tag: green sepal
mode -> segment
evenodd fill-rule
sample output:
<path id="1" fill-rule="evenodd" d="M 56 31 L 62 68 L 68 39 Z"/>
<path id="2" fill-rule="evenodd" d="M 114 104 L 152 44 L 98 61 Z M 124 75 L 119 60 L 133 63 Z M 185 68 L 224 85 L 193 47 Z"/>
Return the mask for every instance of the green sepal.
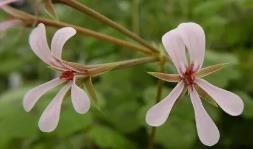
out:
<path id="1" fill-rule="evenodd" d="M 225 67 L 225 65 L 229 64 L 227 63 L 222 63 L 220 64 L 212 65 L 204 68 L 197 72 L 196 75 L 198 77 L 204 77 L 209 75 L 220 70 Z"/>
<path id="2" fill-rule="evenodd" d="M 179 96 L 175 103 L 176 104 L 183 98 L 187 91 L 187 87 L 185 86 L 182 92 Z"/>
<path id="3" fill-rule="evenodd" d="M 159 79 L 169 82 L 179 82 L 181 79 L 179 75 L 177 74 L 171 74 L 156 72 L 149 72 L 147 73 Z"/>
<path id="4" fill-rule="evenodd" d="M 201 98 L 208 102 L 210 104 L 218 108 L 219 107 L 217 103 L 215 102 L 213 98 L 208 95 L 208 93 L 206 93 L 203 89 L 196 85 L 194 86 Z"/>
<path id="5" fill-rule="evenodd" d="M 84 81 L 85 86 L 88 94 L 90 98 L 90 100 L 91 98 L 93 102 L 94 100 L 94 104 L 96 108 L 100 111 L 101 110 L 97 97 L 95 89 L 93 85 L 91 77 L 89 77 L 91 76 L 87 77 Z"/>
<path id="6" fill-rule="evenodd" d="M 117 66 L 118 68 L 118 64 L 106 64 L 108 65 L 104 65 L 98 66 L 94 68 L 88 69 L 87 73 L 89 74 L 87 75 L 93 76 L 97 76 L 103 74 L 112 70 L 116 68 Z"/>
<path id="7" fill-rule="evenodd" d="M 118 64 L 101 64 L 94 66 L 90 66 L 77 63 L 65 61 L 63 61 L 63 63 L 72 67 L 85 75 L 90 76 L 97 76 L 110 71 L 114 69 L 120 65 Z"/>
<path id="8" fill-rule="evenodd" d="M 89 67 L 86 65 L 78 63 L 66 61 L 64 60 L 62 60 L 63 63 L 77 69 L 81 69 L 86 70 L 87 69 L 94 68 L 96 67 Z"/>
<path id="9" fill-rule="evenodd" d="M 58 18 L 56 14 L 56 12 L 54 6 L 52 2 L 52 0 L 45 0 L 45 4 L 44 2 L 45 6 L 45 11 L 49 16 L 50 17 L 53 19 L 58 20 Z"/>

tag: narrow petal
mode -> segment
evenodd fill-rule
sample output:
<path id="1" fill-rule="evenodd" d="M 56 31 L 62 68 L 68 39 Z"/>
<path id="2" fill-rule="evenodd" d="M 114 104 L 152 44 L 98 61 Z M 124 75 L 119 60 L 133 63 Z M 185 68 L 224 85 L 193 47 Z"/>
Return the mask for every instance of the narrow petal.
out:
<path id="1" fill-rule="evenodd" d="M 205 110 L 203 106 L 200 98 L 195 89 L 196 88 L 191 88 L 187 89 L 189 90 L 191 101 L 192 103 L 194 108 L 195 118 L 197 130 L 198 135 L 202 143 L 208 146 L 212 146 L 216 144 L 218 141 L 220 137 L 219 131 L 217 127 L 208 114 Z"/>
<path id="2" fill-rule="evenodd" d="M 195 65 L 194 66 L 194 70 L 196 71 L 200 69 L 202 67 L 205 53 L 205 34 L 201 26 L 195 23 L 182 23 L 177 27 L 182 38 L 188 50 L 189 51 L 191 64 Z"/>
<path id="3" fill-rule="evenodd" d="M 243 110 L 244 106 L 244 105 L 241 98 L 237 95 L 233 93 L 223 89 L 217 87 L 213 85 L 202 79 L 196 79 L 196 83 L 206 92 L 207 92 L 209 96 L 213 98 L 216 102 L 224 111 L 233 116 L 237 116 L 241 114 Z"/>
<path id="4" fill-rule="evenodd" d="M 40 118 L 39 123 L 39 127 L 41 131 L 46 132 L 50 132 L 54 130 L 57 126 L 59 121 L 61 108 L 62 102 L 64 98 L 65 95 L 70 88 L 71 87 L 71 83 L 70 82 L 64 86 L 58 93 L 46 108 L 43 112 Z"/>
<path id="5" fill-rule="evenodd" d="M 155 105 L 150 109 L 148 111 L 146 115 L 146 122 L 151 126 L 159 126 L 163 124 L 167 119 L 173 106 L 175 102 L 181 94 L 184 88 L 184 84 L 183 81 L 180 81 L 174 89 L 172 90 L 170 94 L 161 101 Z"/>
<path id="6" fill-rule="evenodd" d="M 29 39 L 29 43 L 33 51 L 40 59 L 46 63 L 46 64 L 55 66 L 54 64 L 55 62 L 53 61 L 55 61 L 53 57 L 50 52 L 50 50 L 48 46 L 46 34 L 45 25 L 41 23 L 31 32 Z"/>
<path id="7" fill-rule="evenodd" d="M 15 26 L 17 26 L 21 24 L 22 22 L 20 20 L 16 19 L 12 19 L 10 20 L 5 21 L 1 22 L 0 23 L 0 32 L 2 32 L 6 31 L 11 28 Z"/>
<path id="8" fill-rule="evenodd" d="M 64 45 L 70 38 L 76 34 L 76 30 L 74 28 L 70 27 L 65 27 L 63 28 L 62 28 L 57 31 L 56 32 L 53 37 L 51 44 L 51 50 L 53 51 L 51 51 L 54 56 L 59 59 L 61 59 L 62 50 Z"/>
<path id="9" fill-rule="evenodd" d="M 19 0 L 2 0 L 4 1 L 1 0 L 0 4 L 0 8 L 5 6 L 6 5 L 10 4 L 10 3 L 18 1 Z"/>
<path id="10" fill-rule="evenodd" d="M 187 63 L 186 55 L 185 50 L 185 46 L 183 41 L 181 38 L 179 33 L 177 29 L 175 29 L 168 32 L 164 35 L 163 34 L 162 41 L 164 46 L 172 61 L 177 69 L 177 70 L 179 74 L 183 74 L 186 71 Z"/>
<path id="11" fill-rule="evenodd" d="M 40 97 L 53 88 L 59 85 L 65 81 L 58 79 L 60 78 L 55 78 L 57 79 L 54 79 L 48 82 L 43 84 L 28 91 L 25 95 L 23 101 L 23 106 L 25 110 L 25 111 L 29 112 L 34 106 L 40 98 Z"/>
<path id="12" fill-rule="evenodd" d="M 90 102 L 89 97 L 84 90 L 77 86 L 76 83 L 76 77 L 74 77 L 74 78 L 71 89 L 71 95 L 72 103 L 74 107 L 75 111 L 81 114 L 83 114 L 87 112 L 88 112 L 88 111 L 90 107 Z"/>

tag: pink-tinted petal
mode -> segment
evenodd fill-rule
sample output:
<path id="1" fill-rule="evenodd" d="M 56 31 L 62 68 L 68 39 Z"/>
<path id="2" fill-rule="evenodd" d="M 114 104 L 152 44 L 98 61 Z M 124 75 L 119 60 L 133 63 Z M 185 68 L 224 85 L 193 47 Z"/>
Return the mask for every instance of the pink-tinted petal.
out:
<path id="1" fill-rule="evenodd" d="M 54 130 L 57 126 L 59 121 L 61 108 L 62 102 L 64 98 L 65 95 L 70 88 L 71 87 L 71 83 L 70 82 L 64 86 L 58 93 L 46 108 L 43 112 L 40 118 L 39 123 L 39 127 L 41 131 L 46 132 L 50 132 Z"/>
<path id="2" fill-rule="evenodd" d="M 70 38 L 76 34 L 76 30 L 74 28 L 70 27 L 65 27 L 60 29 L 54 34 L 51 44 L 51 51 L 54 56 L 59 59 L 61 59 L 62 50 L 64 45 Z"/>
<path id="3" fill-rule="evenodd" d="M 17 26 L 21 24 L 22 22 L 20 20 L 16 19 L 12 19 L 10 20 L 5 21 L 1 22 L 0 23 L 0 32 L 2 32 L 6 31 L 11 28 L 15 26 Z"/>
<path id="4" fill-rule="evenodd" d="M 241 98 L 237 95 L 233 93 L 223 89 L 217 87 L 213 85 L 202 79 L 196 79 L 196 83 L 211 96 L 222 109 L 229 114 L 233 116 L 236 116 L 241 114 L 243 110 L 244 106 L 244 105 Z"/>
<path id="5" fill-rule="evenodd" d="M 191 64 L 195 65 L 193 69 L 196 71 L 199 70 L 202 66 L 204 60 L 205 50 L 205 34 L 201 26 L 195 23 L 182 23 L 177 27 L 182 38 L 188 50 L 189 51 Z"/>
<path id="6" fill-rule="evenodd" d="M 200 98 L 198 94 L 195 89 L 196 88 L 189 88 L 188 90 L 190 94 L 191 101 L 193 105 L 194 108 L 195 118 L 197 130 L 198 135 L 202 143 L 208 146 L 212 146 L 216 144 L 218 141 L 220 137 L 219 131 L 217 127 L 208 114 L 205 110 L 203 106 Z"/>
<path id="7" fill-rule="evenodd" d="M 13 2 L 19 1 L 17 0 L 1 0 L 0 3 L 0 8 Z"/>
<path id="8" fill-rule="evenodd" d="M 48 46 L 46 34 L 45 25 L 41 23 L 31 32 L 29 39 L 29 43 L 33 51 L 40 59 L 46 63 L 46 64 L 55 66 L 54 63 L 55 63 L 55 59 L 53 57 L 50 52 L 50 50 Z"/>
<path id="9" fill-rule="evenodd" d="M 79 114 L 83 114 L 87 112 L 88 112 L 88 111 L 90 107 L 90 102 L 89 97 L 84 90 L 77 86 L 76 83 L 76 77 L 74 77 L 74 78 L 71 89 L 71 97 L 73 106 L 76 112 L 81 113 Z"/>
<path id="10" fill-rule="evenodd" d="M 176 67 L 179 74 L 182 74 L 186 71 L 187 63 L 186 55 L 185 50 L 185 46 L 182 39 L 181 38 L 179 33 L 177 29 L 173 29 L 175 30 L 172 30 L 163 35 L 162 40 L 164 46 L 172 61 Z"/>
<path id="11" fill-rule="evenodd" d="M 175 102 L 178 98 L 182 92 L 184 88 L 184 84 L 182 80 L 181 82 L 179 82 L 175 88 L 171 91 L 169 95 L 162 100 L 151 108 L 152 109 L 149 109 L 146 115 L 146 122 L 151 126 L 159 126 L 163 124 L 167 119 L 173 106 Z"/>
<path id="12" fill-rule="evenodd" d="M 57 79 L 54 79 L 48 82 L 43 84 L 28 91 L 25 95 L 23 101 L 23 106 L 25 110 L 25 111 L 29 112 L 34 106 L 40 98 L 43 95 L 51 89 L 59 85 L 65 81 L 58 79 L 60 78 L 55 78 Z"/>

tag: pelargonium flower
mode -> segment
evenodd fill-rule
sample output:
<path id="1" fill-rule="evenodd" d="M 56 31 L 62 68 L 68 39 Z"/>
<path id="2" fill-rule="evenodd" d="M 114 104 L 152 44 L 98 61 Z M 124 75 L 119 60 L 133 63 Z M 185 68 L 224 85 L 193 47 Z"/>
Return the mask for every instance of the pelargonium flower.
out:
<path id="1" fill-rule="evenodd" d="M 8 20 L 0 22 L 0 33 L 3 32 L 4 32 L 11 28 L 19 25 L 23 23 L 19 20 L 17 19 L 11 19 L 9 20 Z"/>
<path id="2" fill-rule="evenodd" d="M 208 69 L 201 69 L 203 64 L 205 51 L 205 34 L 201 26 L 195 23 L 181 23 L 177 28 L 172 30 L 168 32 L 162 37 L 162 41 L 164 46 L 166 50 L 177 70 L 178 74 L 168 74 L 155 72 L 150 74 L 160 79 L 172 82 L 178 82 L 175 88 L 171 91 L 169 95 L 149 109 L 146 115 L 146 121 L 149 125 L 154 126 L 159 126 L 163 124 L 167 119 L 173 106 L 182 93 L 184 89 L 187 89 L 194 109 L 197 132 L 201 142 L 207 146 L 211 146 L 217 143 L 220 136 L 219 131 L 217 127 L 208 114 L 205 110 L 202 103 L 199 95 L 197 91 L 199 88 L 209 95 L 218 105 L 221 108 L 227 113 L 233 116 L 237 116 L 241 114 L 243 110 L 244 105 L 240 97 L 233 93 L 217 87 L 209 83 L 200 77 L 208 74 Z M 188 52 L 189 56 L 185 53 Z"/>
<path id="3" fill-rule="evenodd" d="M 12 27 L 20 25 L 22 22 L 20 20 L 16 19 L 11 19 L 4 21 L 0 22 L 0 32 L 3 32 L 9 29 L 9 28 L 13 28 Z M 1 0 L 0 3 L 0 8 L 1 8 L 11 3 L 16 2 L 21 0 Z"/>
<path id="4" fill-rule="evenodd" d="M 64 97 L 67 92 L 71 89 L 71 98 L 73 106 L 76 112 L 83 114 L 89 110 L 90 106 L 90 101 L 88 96 L 76 83 L 77 79 L 84 76 L 88 70 L 86 70 L 75 68 L 65 63 L 61 58 L 62 52 L 63 47 L 67 40 L 76 34 L 76 29 L 69 27 L 65 27 L 58 30 L 54 35 L 52 39 L 51 46 L 51 51 L 47 42 L 46 33 L 44 24 L 39 24 L 31 33 L 29 39 L 29 43 L 34 53 L 44 62 L 50 66 L 56 69 L 61 71 L 61 75 L 58 77 L 46 83 L 34 88 L 27 92 L 24 97 L 23 104 L 24 109 L 28 112 L 31 110 L 40 98 L 40 97 L 53 88 L 61 84 L 64 84 L 64 86 L 53 99 L 43 112 L 38 124 L 41 131 L 45 132 L 49 132 L 54 130 L 57 126 L 59 121 L 61 106 Z"/>
<path id="5" fill-rule="evenodd" d="M 14 2 L 20 1 L 18 0 L 1 0 L 0 3 L 0 8 Z"/>

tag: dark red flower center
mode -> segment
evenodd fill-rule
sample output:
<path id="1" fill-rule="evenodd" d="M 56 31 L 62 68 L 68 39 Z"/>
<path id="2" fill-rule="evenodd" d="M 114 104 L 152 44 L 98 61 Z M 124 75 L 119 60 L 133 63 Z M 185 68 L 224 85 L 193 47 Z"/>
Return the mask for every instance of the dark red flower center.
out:
<path id="1" fill-rule="evenodd" d="M 192 86 L 194 83 L 195 78 L 194 74 L 195 72 L 193 70 L 193 65 L 190 65 L 186 71 L 183 75 L 183 79 L 186 85 Z"/>
<path id="2" fill-rule="evenodd" d="M 74 72 L 72 71 L 66 71 L 62 72 L 62 73 L 60 77 L 61 80 L 73 80 L 74 74 Z"/>

